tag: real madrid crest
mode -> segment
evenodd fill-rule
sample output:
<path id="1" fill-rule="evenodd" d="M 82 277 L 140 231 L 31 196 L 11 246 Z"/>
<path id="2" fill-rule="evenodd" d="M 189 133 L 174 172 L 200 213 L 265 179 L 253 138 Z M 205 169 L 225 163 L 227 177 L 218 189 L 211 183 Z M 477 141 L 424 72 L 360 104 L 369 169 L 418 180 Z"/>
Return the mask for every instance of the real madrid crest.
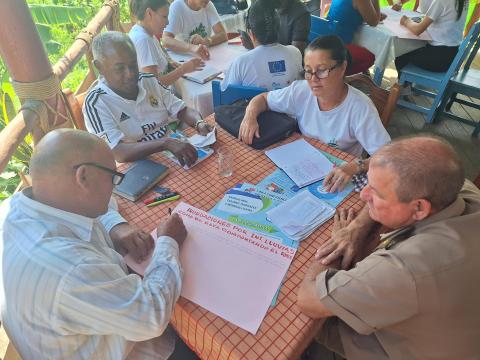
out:
<path id="1" fill-rule="evenodd" d="M 149 99 L 150 105 L 153 107 L 158 107 L 158 100 L 155 96 L 151 95 L 150 94 Z"/>

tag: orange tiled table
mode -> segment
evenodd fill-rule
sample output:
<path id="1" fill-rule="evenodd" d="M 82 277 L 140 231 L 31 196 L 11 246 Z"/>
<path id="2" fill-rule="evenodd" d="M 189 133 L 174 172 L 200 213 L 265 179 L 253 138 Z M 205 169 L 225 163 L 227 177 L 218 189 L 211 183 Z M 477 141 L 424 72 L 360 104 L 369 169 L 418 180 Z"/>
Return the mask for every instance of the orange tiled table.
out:
<path id="1" fill-rule="evenodd" d="M 185 342 L 203 359 L 297 359 L 313 338 L 322 324 L 300 313 L 295 304 L 297 289 L 304 276 L 305 271 L 319 245 L 330 237 L 332 221 L 331 220 L 318 229 L 307 239 L 302 242 L 290 267 L 280 293 L 276 306 L 268 311 L 255 337 L 254 336 L 191 302 L 182 298 L 177 302 L 171 322 Z M 170 173 L 160 184 L 181 194 L 181 200 L 206 211 L 210 210 L 222 197 L 225 191 L 242 182 L 257 183 L 276 169 L 275 165 L 267 158 L 263 151 L 254 150 L 238 141 L 218 126 L 217 141 L 213 148 L 225 145 L 231 148 L 235 157 L 234 174 L 228 178 L 222 178 L 218 175 L 216 153 L 187 172 L 159 155 L 152 156 L 170 167 Z M 175 207 L 176 203 L 169 203 L 150 208 L 145 207 L 142 201 L 153 194 L 149 193 L 135 203 L 118 198 L 120 212 L 128 221 L 150 232 L 160 219 L 168 214 L 168 207 Z M 352 160 L 352 155 L 333 149 L 312 139 L 306 139 L 313 145 L 341 159 Z M 350 194 L 341 206 L 353 207 L 358 210 L 361 205 L 358 194 Z M 298 133 L 283 142 L 288 143 L 301 137 Z M 207 119 L 213 121 L 213 117 Z"/>

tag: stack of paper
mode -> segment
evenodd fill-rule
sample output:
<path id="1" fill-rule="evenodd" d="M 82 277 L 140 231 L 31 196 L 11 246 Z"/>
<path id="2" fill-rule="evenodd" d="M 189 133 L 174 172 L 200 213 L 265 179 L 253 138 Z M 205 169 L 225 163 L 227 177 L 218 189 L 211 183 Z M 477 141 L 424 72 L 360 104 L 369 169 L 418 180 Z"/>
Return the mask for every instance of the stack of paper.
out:
<path id="1" fill-rule="evenodd" d="M 226 221 L 184 203 L 179 203 L 174 212 L 181 216 L 187 231 L 187 237 L 180 248 L 180 261 L 184 270 L 184 276 L 181 296 L 197 304 L 228 321 L 255 335 L 267 311 L 272 299 L 287 271 L 296 253 L 296 249 L 286 245 L 280 245 L 277 241 Z M 128 265 L 140 274 L 144 274 L 151 258 L 138 265 L 128 254 L 125 258 Z"/>
<path id="2" fill-rule="evenodd" d="M 297 195 L 267 212 L 268 219 L 277 226 L 293 240 L 301 241 L 310 235 L 314 230 L 333 216 L 335 212 L 335 208 L 311 194 L 309 191 L 302 191 Z"/>
<path id="3" fill-rule="evenodd" d="M 203 84 L 213 79 L 223 72 L 222 71 L 210 66 L 206 65 L 202 70 L 195 71 L 184 75 L 184 79 L 185 78 L 194 82 L 198 83 Z"/>
<path id="4" fill-rule="evenodd" d="M 303 139 L 302 139 L 277 147 L 271 150 L 266 151 L 265 154 L 292 179 L 298 187 L 303 187 L 320 180 L 328 174 L 333 168 L 333 164 L 319 151 Z"/>

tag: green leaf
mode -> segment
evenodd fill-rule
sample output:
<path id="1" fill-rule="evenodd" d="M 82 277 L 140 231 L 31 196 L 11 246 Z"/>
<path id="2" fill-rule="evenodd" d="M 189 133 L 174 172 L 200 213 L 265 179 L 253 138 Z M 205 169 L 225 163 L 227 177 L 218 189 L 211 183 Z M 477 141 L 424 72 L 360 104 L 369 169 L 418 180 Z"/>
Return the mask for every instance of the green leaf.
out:
<path id="1" fill-rule="evenodd" d="M 16 173 L 14 172 L 5 172 L 1 174 L 0 173 L 0 177 L 3 179 L 7 180 L 15 177 L 16 175 Z"/>
<path id="2" fill-rule="evenodd" d="M 49 41 L 45 44 L 47 51 L 50 54 L 55 54 L 59 53 L 62 46 L 60 43 L 52 40 Z"/>
<path id="3" fill-rule="evenodd" d="M 5 123 L 8 124 L 8 122 L 16 116 L 16 110 L 11 97 L 10 96 L 7 92 L 3 92 L 2 97 L 2 113 Z"/>
<path id="4" fill-rule="evenodd" d="M 86 18 L 88 15 L 85 9 L 81 7 L 65 6 L 46 5 L 36 4 L 30 4 L 29 7 L 30 11 L 35 22 L 40 24 L 57 25 L 73 23 L 76 23 Z"/>
<path id="5" fill-rule="evenodd" d="M 11 101 L 12 99 L 14 104 L 15 109 L 19 108 L 21 106 L 19 98 L 17 97 L 12 84 L 9 81 L 8 83 L 9 79 L 7 76 L 7 81 L 2 83 L 1 86 L 1 92 L 7 93 L 10 97 Z"/>
<path id="6" fill-rule="evenodd" d="M 41 40 L 44 44 L 51 40 L 52 40 L 52 36 L 51 31 L 52 29 L 50 25 L 42 24 L 38 23 L 36 24 L 35 24 Z"/>

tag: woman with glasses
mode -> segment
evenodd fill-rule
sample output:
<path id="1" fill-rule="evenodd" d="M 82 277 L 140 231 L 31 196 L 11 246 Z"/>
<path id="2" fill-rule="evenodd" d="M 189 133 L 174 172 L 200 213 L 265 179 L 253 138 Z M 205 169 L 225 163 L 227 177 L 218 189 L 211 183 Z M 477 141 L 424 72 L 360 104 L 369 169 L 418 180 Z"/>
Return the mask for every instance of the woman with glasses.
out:
<path id="1" fill-rule="evenodd" d="M 154 74 L 163 86 L 169 86 L 185 74 L 201 69 L 204 64 L 202 60 L 198 58 L 194 58 L 181 65 L 175 66 L 161 45 L 156 36 L 161 35 L 168 22 L 169 4 L 167 0 L 134 0 L 130 2 L 131 11 L 137 21 L 128 34 L 136 47 L 138 67 L 141 72 Z"/>
<path id="2" fill-rule="evenodd" d="M 302 57 L 300 51 L 293 45 L 285 46 L 278 43 L 277 38 L 279 30 L 279 20 L 271 2 L 263 0 L 257 0 L 250 7 L 246 21 L 246 26 L 248 34 L 255 48 L 241 55 L 235 60 L 231 64 L 229 68 L 225 73 L 225 77 L 221 86 L 223 91 L 231 84 L 238 85 L 263 87 L 271 90 L 283 88 L 289 85 L 295 80 L 299 79 L 302 71 Z"/>
<path id="3" fill-rule="evenodd" d="M 332 192 L 343 189 L 354 174 L 363 173 L 368 169 L 368 160 L 362 160 L 362 154 L 364 150 L 371 155 L 391 139 L 382 124 L 377 111 L 371 100 L 359 90 L 345 84 L 344 77 L 347 65 L 346 50 L 342 41 L 336 36 L 332 35 L 317 38 L 305 49 L 304 64 L 305 80 L 296 81 L 291 85 L 283 89 L 261 94 L 252 99 L 246 110 L 245 116 L 240 127 L 239 139 L 250 145 L 254 137 L 261 137 L 257 120 L 258 115 L 264 111 L 269 110 L 286 113 L 292 115 L 297 119 L 299 128 L 302 134 L 319 140 L 331 146 L 347 152 L 356 156 L 357 160 L 335 168 L 326 178 L 324 182 L 326 190 Z"/>

